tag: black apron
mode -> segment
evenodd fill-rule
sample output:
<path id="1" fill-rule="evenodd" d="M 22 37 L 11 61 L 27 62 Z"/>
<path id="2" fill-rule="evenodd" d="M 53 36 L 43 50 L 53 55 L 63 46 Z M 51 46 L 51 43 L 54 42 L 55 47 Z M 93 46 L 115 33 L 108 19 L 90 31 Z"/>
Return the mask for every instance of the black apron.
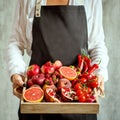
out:
<path id="1" fill-rule="evenodd" d="M 85 13 L 84 8 L 83 6 L 42 6 L 41 11 L 41 17 L 36 17 L 34 18 L 33 27 L 33 38 L 32 51 L 32 55 L 30 63 L 30 65 L 35 63 L 40 65 L 40 66 L 46 62 L 47 61 L 54 61 L 57 59 L 61 60 L 65 66 L 66 65 L 75 64 L 76 60 L 76 55 L 77 57 L 78 53 L 81 53 L 81 49 L 83 49 L 87 50 L 88 40 L 87 33 L 87 29 Z"/>
<path id="2" fill-rule="evenodd" d="M 62 61 L 63 65 L 67 65 L 76 64 L 77 60 L 76 58 L 79 52 L 80 54 L 82 49 L 87 50 L 88 50 L 88 44 L 87 25 L 85 11 L 84 6 L 68 6 L 64 5 L 66 6 L 42 6 L 41 9 L 41 17 L 34 17 L 33 25 L 33 29 L 32 31 L 33 35 L 32 54 L 30 62 L 30 66 L 32 64 L 37 64 L 41 66 L 43 64 L 47 61 L 49 61 L 49 60 L 53 62 L 58 59 Z M 20 114 L 19 112 L 19 116 L 20 120 L 57 120 L 97 120 L 96 115 L 91 115 L 93 114 L 88 115 L 84 114 L 45 114 L 44 115 L 38 114 L 32 114 L 34 115 L 26 114 Z"/>

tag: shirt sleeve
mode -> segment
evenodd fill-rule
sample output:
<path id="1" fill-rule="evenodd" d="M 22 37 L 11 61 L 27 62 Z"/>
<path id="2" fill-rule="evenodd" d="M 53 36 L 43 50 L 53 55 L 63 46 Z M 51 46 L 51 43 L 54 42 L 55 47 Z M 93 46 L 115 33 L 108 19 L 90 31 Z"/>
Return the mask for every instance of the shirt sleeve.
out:
<path id="1" fill-rule="evenodd" d="M 26 47 L 25 39 L 26 39 L 25 35 L 26 31 L 25 33 L 25 28 L 26 24 L 25 26 L 24 11 L 23 13 L 24 8 L 22 7 L 24 7 L 22 1 L 24 0 L 18 0 L 17 2 L 14 18 L 13 28 L 11 32 L 12 32 L 8 42 L 6 53 L 7 68 L 10 75 L 10 78 L 13 74 L 17 73 L 18 74 L 24 75 L 26 67 L 26 65 L 23 59 L 24 51 L 24 50 Z"/>
<path id="2" fill-rule="evenodd" d="M 88 23 L 91 23 L 91 28 L 87 29 L 90 30 L 89 33 L 88 44 L 88 48 L 90 56 L 90 57 L 92 60 L 92 64 L 97 63 L 99 63 L 100 60 L 99 68 L 96 72 L 96 74 L 100 74 L 104 77 L 104 81 L 107 81 L 108 79 L 108 72 L 107 67 L 109 59 L 108 54 L 107 47 L 106 47 L 104 39 L 105 39 L 102 22 L 103 22 L 102 19 L 103 19 L 102 16 L 102 1 L 100 0 L 94 0 L 94 1 L 91 6 L 91 8 L 92 12 L 91 10 L 92 15 L 90 19 L 89 18 Z"/>

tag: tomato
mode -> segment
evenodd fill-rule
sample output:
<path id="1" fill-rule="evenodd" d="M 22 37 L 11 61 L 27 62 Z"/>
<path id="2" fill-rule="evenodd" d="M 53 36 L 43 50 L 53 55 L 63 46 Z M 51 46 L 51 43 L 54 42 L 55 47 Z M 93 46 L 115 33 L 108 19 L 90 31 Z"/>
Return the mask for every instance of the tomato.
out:
<path id="1" fill-rule="evenodd" d="M 84 94 L 86 98 L 90 98 L 90 94 L 88 93 L 84 93 Z"/>
<path id="2" fill-rule="evenodd" d="M 88 80 L 88 87 L 94 88 L 98 87 L 99 83 L 98 85 L 98 80 L 97 76 L 95 76 L 90 80 Z"/>
<path id="3" fill-rule="evenodd" d="M 79 88 L 76 92 L 77 97 L 78 96 L 83 95 L 83 91 L 80 89 Z"/>
<path id="4" fill-rule="evenodd" d="M 80 82 L 84 84 L 85 82 L 86 84 L 87 80 L 86 78 L 82 78 L 81 77 Z"/>
<path id="5" fill-rule="evenodd" d="M 90 93 L 92 92 L 92 88 L 86 86 L 86 87 L 83 88 L 83 92 L 91 94 Z"/>
<path id="6" fill-rule="evenodd" d="M 91 93 L 92 92 L 92 88 L 88 87 L 85 89 L 87 89 L 87 93 Z"/>
<path id="7" fill-rule="evenodd" d="M 94 88 L 98 87 L 98 81 L 93 80 L 89 82 L 88 85 L 89 87 Z"/>
<path id="8" fill-rule="evenodd" d="M 86 96 L 83 94 L 84 95 L 80 95 L 78 98 L 79 102 L 85 102 L 86 100 Z"/>
<path id="9" fill-rule="evenodd" d="M 82 89 L 82 87 L 81 83 L 76 83 L 74 86 L 75 91 L 78 91 L 76 90 Z"/>
<path id="10" fill-rule="evenodd" d="M 40 66 L 36 64 L 32 64 L 34 65 L 30 65 L 27 70 L 27 76 L 30 77 L 34 76 L 35 75 L 39 74 L 40 70 Z"/>

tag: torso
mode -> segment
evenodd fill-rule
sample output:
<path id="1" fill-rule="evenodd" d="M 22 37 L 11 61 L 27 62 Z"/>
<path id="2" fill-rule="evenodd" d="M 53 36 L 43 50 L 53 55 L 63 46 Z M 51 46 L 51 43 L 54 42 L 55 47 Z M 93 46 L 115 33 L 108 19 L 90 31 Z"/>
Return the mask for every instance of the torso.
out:
<path id="1" fill-rule="evenodd" d="M 68 5 L 69 1 L 70 0 L 47 0 L 47 5 Z"/>
<path id="2" fill-rule="evenodd" d="M 53 62 L 58 59 L 61 60 L 64 65 L 76 64 L 76 57 L 78 53 L 81 53 L 81 49 L 85 49 L 86 50 L 88 49 L 87 46 L 88 41 L 87 36 L 87 28 L 86 20 L 84 7 L 82 6 L 68 6 L 68 0 L 52 0 L 52 2 L 49 1 L 51 0 L 47 0 L 47 5 L 49 6 L 42 6 L 40 11 L 41 17 L 35 17 L 33 23 L 33 37 L 32 54 L 30 64 L 37 64 L 41 66 L 43 64 L 48 61 L 53 61 Z M 74 24 L 70 24 L 74 22 Z M 73 14 L 72 16 L 70 15 Z M 48 21 L 49 19 L 49 23 Z"/>

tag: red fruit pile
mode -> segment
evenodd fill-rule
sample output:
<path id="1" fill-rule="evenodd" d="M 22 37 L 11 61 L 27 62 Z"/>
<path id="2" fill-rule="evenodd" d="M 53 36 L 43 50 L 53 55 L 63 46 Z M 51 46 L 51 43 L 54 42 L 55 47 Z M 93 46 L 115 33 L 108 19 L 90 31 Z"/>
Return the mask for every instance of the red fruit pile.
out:
<path id="1" fill-rule="evenodd" d="M 28 87 L 29 87 L 35 84 L 40 85 L 41 87 L 45 84 L 49 85 L 56 84 L 61 77 L 62 79 L 62 77 L 59 73 L 59 69 L 62 65 L 62 62 L 58 60 L 57 60 L 53 63 L 49 61 L 42 65 L 41 67 L 35 64 L 32 65 L 28 67 L 27 71 L 28 81 L 27 83 Z"/>
<path id="2" fill-rule="evenodd" d="M 82 56 L 80 53 L 77 57 L 78 63 L 76 66 L 72 65 L 68 66 L 63 66 L 62 62 L 59 60 L 57 60 L 53 63 L 50 61 L 47 62 L 40 67 L 39 65 L 34 64 L 28 67 L 27 72 L 28 81 L 27 82 L 27 88 L 29 88 L 34 85 L 39 85 L 39 87 L 43 89 L 44 93 L 44 100 L 50 102 L 70 102 L 74 101 L 85 102 L 95 102 L 96 98 L 95 96 L 94 89 L 98 87 L 98 79 L 96 75 L 95 76 L 94 71 L 98 69 L 98 64 L 91 65 L 91 59 L 87 56 Z"/>

